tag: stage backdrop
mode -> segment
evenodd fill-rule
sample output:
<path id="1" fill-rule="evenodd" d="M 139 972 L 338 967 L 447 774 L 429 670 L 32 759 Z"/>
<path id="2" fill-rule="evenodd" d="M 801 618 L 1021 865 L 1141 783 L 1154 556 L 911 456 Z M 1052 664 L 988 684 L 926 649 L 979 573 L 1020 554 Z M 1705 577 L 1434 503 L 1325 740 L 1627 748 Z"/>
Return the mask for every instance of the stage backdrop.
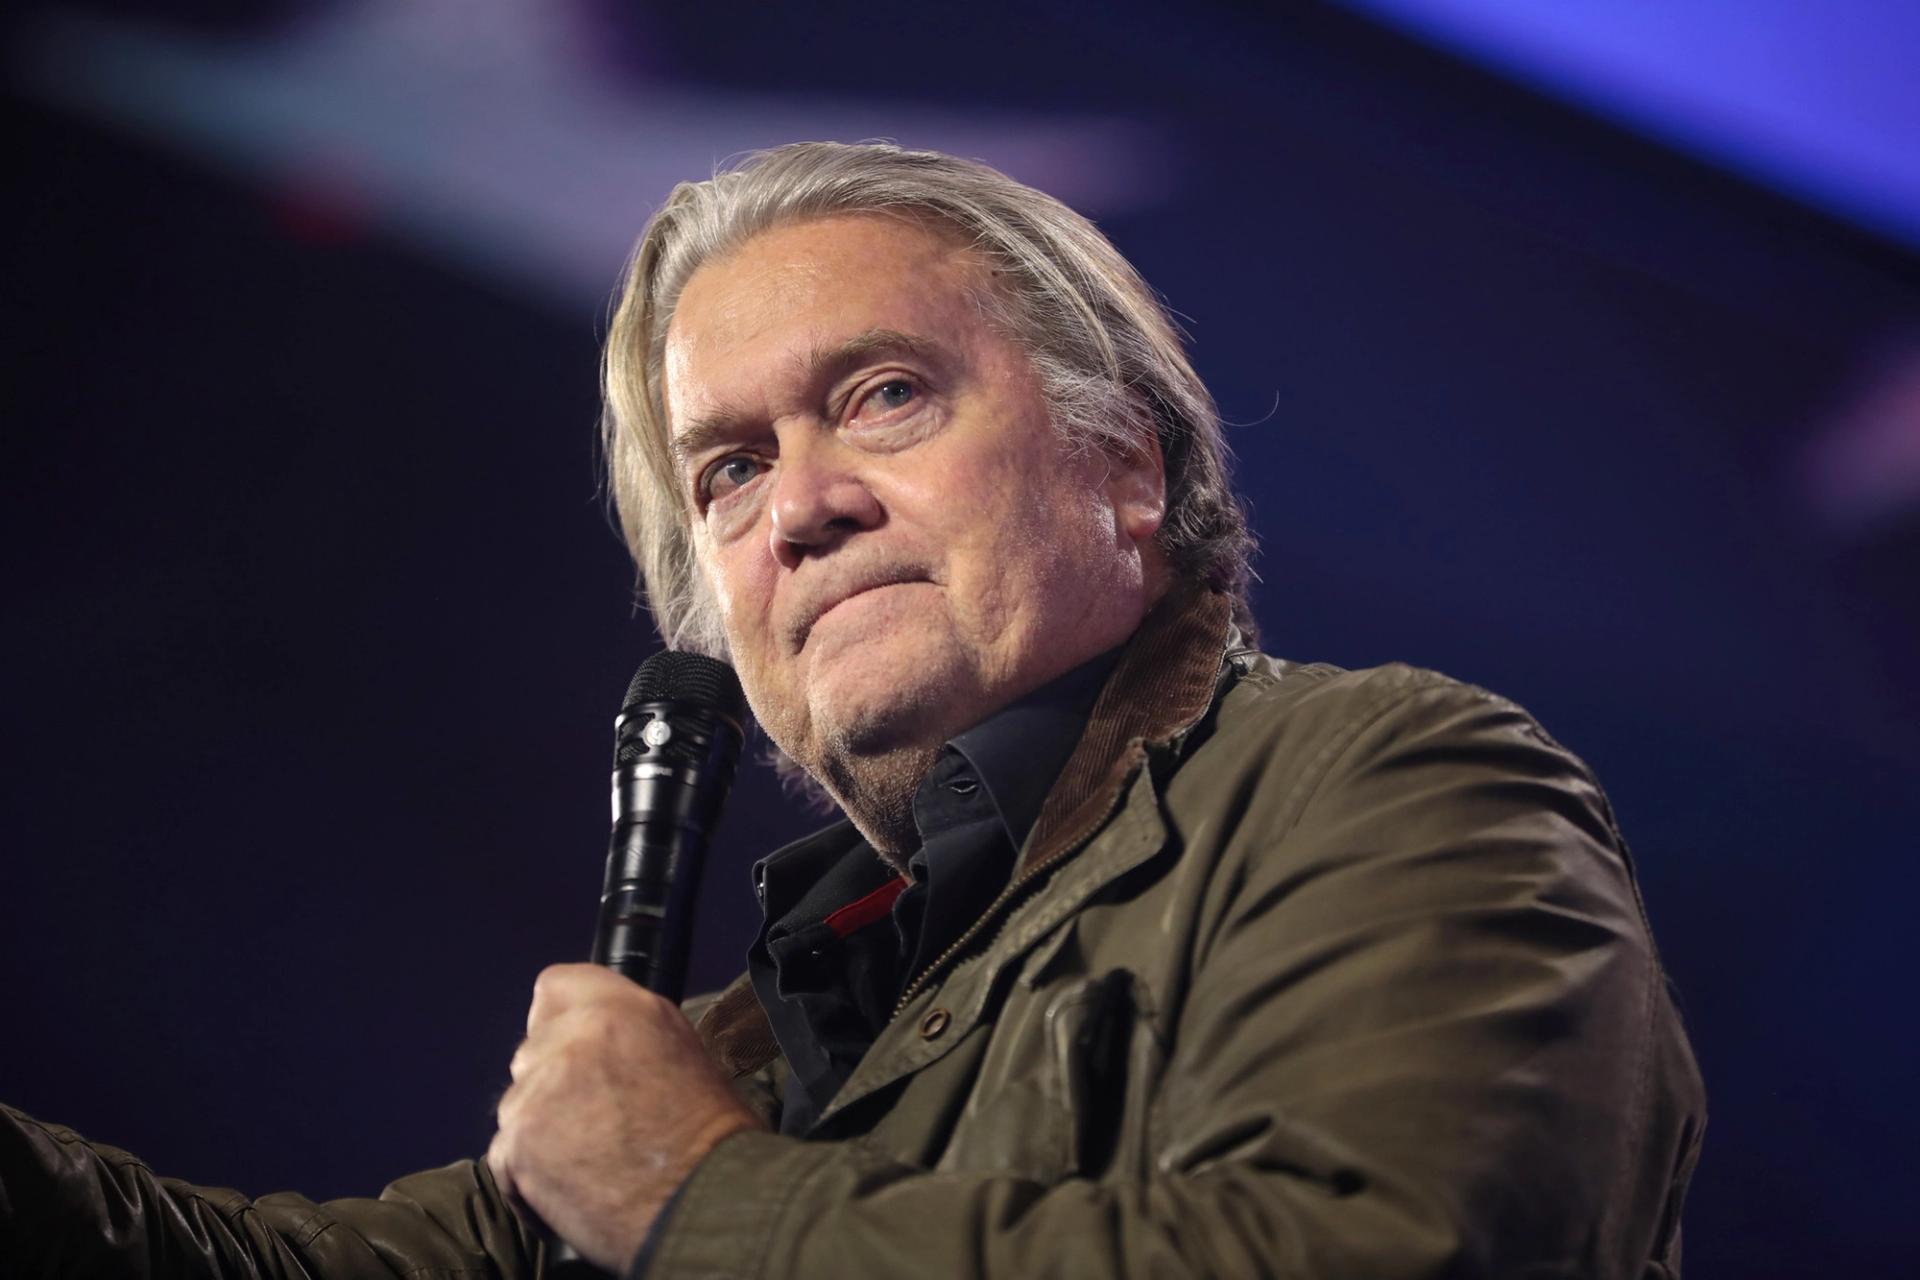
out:
<path id="1" fill-rule="evenodd" d="M 1915 568 L 1920 547 L 1920 270 L 1894 234 L 1853 224 L 1336 9 L 1255 20 L 1216 6 L 1106 8 L 1097 20 L 1014 4 L 881 24 L 867 8 L 528 4 L 29 5 L 8 29 L 9 214 L 0 305 L 6 336 L 4 967 L 8 994 L 0 1098 L 141 1154 L 164 1172 L 259 1193 L 368 1194 L 393 1175 L 482 1151 L 535 972 L 586 950 L 603 849 L 610 719 L 630 672 L 655 644 L 604 511 L 595 462 L 597 343 L 622 254 L 667 187 L 742 149 L 808 136 L 893 138 L 985 157 L 1092 213 L 1181 315 L 1227 415 L 1263 551 L 1257 605 L 1269 650 L 1301 660 L 1427 664 L 1516 697 L 1599 770 L 1619 811 L 1710 1087 L 1712 1122 L 1687 1225 L 1690 1274 L 1885 1275 L 1907 1257 L 1916 1043 L 1904 1002 L 1920 808 Z M 811 822 L 759 767 L 743 776 L 704 893 L 696 979 L 727 981 L 755 924 L 744 868 Z"/>

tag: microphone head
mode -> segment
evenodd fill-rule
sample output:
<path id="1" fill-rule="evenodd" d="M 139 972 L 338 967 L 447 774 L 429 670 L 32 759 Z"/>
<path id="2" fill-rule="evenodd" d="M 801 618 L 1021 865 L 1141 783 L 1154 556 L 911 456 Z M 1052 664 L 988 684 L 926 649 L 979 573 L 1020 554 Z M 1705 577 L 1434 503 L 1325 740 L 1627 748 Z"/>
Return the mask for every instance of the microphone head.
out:
<path id="1" fill-rule="evenodd" d="M 669 650 L 654 654 L 642 664 L 630 682 L 622 704 L 623 709 L 646 703 L 671 702 L 682 703 L 716 711 L 738 725 L 744 725 L 746 710 L 744 694 L 735 670 L 727 663 L 695 653 Z"/>
<path id="2" fill-rule="evenodd" d="M 732 741 L 735 755 L 747 735 L 747 700 L 730 665 L 700 654 L 664 649 L 641 663 L 626 687 L 626 698 L 614 723 L 612 763 L 616 769 L 664 749 L 665 758 L 696 758 L 716 734 Z M 648 729 L 655 720 L 662 722 L 657 729 Z"/>

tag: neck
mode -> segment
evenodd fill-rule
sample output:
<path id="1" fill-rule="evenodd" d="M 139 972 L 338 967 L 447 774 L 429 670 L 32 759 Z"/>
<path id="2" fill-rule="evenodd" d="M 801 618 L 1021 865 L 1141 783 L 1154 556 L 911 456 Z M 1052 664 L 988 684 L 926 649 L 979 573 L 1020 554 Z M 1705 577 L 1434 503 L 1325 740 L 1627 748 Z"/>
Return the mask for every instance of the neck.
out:
<path id="1" fill-rule="evenodd" d="M 937 734 L 933 739 L 875 750 L 859 751 L 847 743 L 825 744 L 816 760 L 796 760 L 826 789 L 856 828 L 890 865 L 903 872 L 908 859 L 921 845 L 913 810 L 914 796 L 939 757 L 949 735 Z M 1109 643 L 1093 647 L 1069 665 L 1033 686 L 1043 684 L 1136 634 L 1146 615 L 1161 603 L 1170 586 L 1164 563 L 1156 548 L 1151 548 L 1144 599 L 1126 631 Z M 1033 690 L 1021 687 L 999 703 L 988 715 Z M 971 726 L 956 726 L 956 732 Z"/>
<path id="2" fill-rule="evenodd" d="M 913 814 L 914 795 L 940 755 L 940 744 L 904 748 L 877 755 L 829 758 L 814 773 L 864 837 L 888 863 L 904 873 L 907 860 L 921 843 Z"/>

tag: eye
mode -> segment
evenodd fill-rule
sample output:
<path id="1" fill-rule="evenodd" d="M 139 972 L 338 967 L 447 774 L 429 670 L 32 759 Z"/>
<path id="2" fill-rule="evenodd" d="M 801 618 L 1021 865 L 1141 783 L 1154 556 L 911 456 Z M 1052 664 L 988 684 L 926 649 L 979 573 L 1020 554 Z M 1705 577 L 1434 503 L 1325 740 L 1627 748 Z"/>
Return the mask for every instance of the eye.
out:
<path id="1" fill-rule="evenodd" d="M 698 485 L 700 497 L 704 503 L 718 502 L 753 481 L 765 468 L 762 461 L 749 455 L 733 454 L 719 460 L 703 472 Z"/>
<path id="2" fill-rule="evenodd" d="M 881 415 L 903 408 L 919 397 L 919 391 L 915 384 L 903 378 L 891 378 L 872 388 L 856 407 L 856 419 L 868 414 Z"/>

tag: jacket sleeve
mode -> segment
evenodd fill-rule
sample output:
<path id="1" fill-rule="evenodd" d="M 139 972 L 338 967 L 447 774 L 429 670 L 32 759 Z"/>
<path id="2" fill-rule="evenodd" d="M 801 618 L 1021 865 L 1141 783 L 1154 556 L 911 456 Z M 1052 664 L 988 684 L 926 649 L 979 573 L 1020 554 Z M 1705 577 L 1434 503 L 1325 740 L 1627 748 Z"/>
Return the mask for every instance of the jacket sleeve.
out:
<path id="1" fill-rule="evenodd" d="M 323 1280 L 383 1280 L 387 1277 L 526 1277 L 534 1274 L 533 1245 L 499 1194 L 483 1162 L 467 1161 L 400 1179 L 375 1198 L 317 1203 L 288 1192 L 250 1200 L 235 1191 L 197 1186 L 155 1175 L 136 1157 L 111 1147 L 89 1143 L 67 1128 L 43 1124 L 11 1108 L 0 1107 L 0 1273 L 10 1277 L 314 1277 Z"/>
<path id="2" fill-rule="evenodd" d="M 1629 869 L 1604 801 L 1585 769 L 1508 702 L 1429 676 L 1403 685 L 1318 736 L 1306 767 L 1292 748 L 1218 784 L 1233 833 L 1195 914 L 1189 989 L 1175 998 L 1165 1074 L 1153 1100 L 1151 1163 L 1140 1179 L 1055 1181 L 917 1169 L 859 1143 L 810 1143 L 756 1132 L 729 1137 L 693 1174 L 655 1248 L 648 1280 L 698 1276 L 1157 1277 L 1665 1276 L 1677 1273 L 1677 1200 L 1698 1145 L 1699 1081 L 1669 1003 Z"/>

